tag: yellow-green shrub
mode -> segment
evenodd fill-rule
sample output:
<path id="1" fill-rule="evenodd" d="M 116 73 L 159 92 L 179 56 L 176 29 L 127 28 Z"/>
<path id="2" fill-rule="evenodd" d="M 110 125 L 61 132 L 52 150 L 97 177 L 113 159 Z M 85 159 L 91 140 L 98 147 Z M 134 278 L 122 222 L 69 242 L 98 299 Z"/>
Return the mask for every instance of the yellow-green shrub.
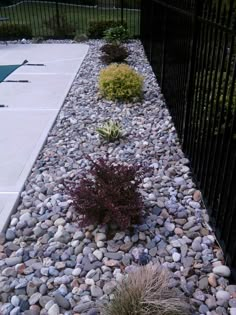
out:
<path id="1" fill-rule="evenodd" d="M 100 72 L 99 82 L 99 86 L 101 94 L 106 98 L 112 100 L 131 101 L 135 98 L 140 98 L 142 94 L 143 77 L 133 70 L 132 68 L 125 64 L 112 64 Z"/>

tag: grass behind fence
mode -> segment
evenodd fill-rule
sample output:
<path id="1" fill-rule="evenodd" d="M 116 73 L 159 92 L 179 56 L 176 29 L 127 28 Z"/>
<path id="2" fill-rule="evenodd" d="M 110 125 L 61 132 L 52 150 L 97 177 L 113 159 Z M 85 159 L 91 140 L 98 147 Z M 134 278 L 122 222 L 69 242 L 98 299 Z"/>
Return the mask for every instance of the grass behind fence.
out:
<path id="1" fill-rule="evenodd" d="M 17 5 L 6 7 L 0 7 L 0 16 L 8 17 L 10 23 L 25 24 L 29 24 L 32 28 L 33 37 L 43 36 L 44 37 L 48 37 L 53 36 L 51 32 L 45 25 L 45 21 L 50 19 L 56 15 L 56 3 L 47 3 L 39 2 L 35 3 L 31 2 L 23 2 Z M 90 21 L 121 20 L 121 9 L 111 8 L 90 7 L 75 5 L 63 4 L 59 4 L 58 7 L 59 14 L 64 16 L 70 24 L 74 25 L 76 30 L 77 34 L 87 34 L 88 25 Z M 140 10 L 136 10 L 124 9 L 124 19 L 127 23 L 131 36 L 139 36 L 139 29 Z"/>

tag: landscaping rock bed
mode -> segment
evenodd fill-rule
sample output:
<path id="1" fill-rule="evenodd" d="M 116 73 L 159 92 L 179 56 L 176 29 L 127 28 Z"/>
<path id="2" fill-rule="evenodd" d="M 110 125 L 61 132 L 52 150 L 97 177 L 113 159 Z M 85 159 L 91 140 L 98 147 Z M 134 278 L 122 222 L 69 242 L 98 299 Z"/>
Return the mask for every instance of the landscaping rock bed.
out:
<path id="1" fill-rule="evenodd" d="M 91 314 L 98 314 L 99 305 L 111 298 L 117 282 L 121 281 L 125 274 L 140 264 L 150 261 L 164 266 L 172 272 L 170 286 L 180 288 L 190 300 L 196 314 L 236 314 L 236 286 L 229 284 L 230 269 L 224 265 L 223 255 L 207 225 L 208 217 L 201 200 L 201 194 L 196 188 L 192 180 L 188 161 L 182 152 L 177 135 L 159 87 L 139 41 L 131 41 L 127 45 L 130 55 L 127 63 L 144 76 L 144 100 L 131 104 L 117 103 L 102 99 L 98 92 L 98 77 L 100 70 L 104 67 L 100 60 L 102 41 L 89 41 L 90 49 L 73 84 L 62 109 L 43 149 L 40 154 L 28 179 L 17 212 L 12 216 L 10 225 L 6 232 L 0 235 L 0 314 Z M 104 157 L 108 154 L 111 160 L 129 163 L 140 163 L 147 166 L 147 172 L 140 188 L 145 204 L 143 221 L 131 230 L 115 232 L 114 236 L 108 235 L 106 226 L 89 226 L 85 228 L 80 227 L 77 214 L 73 210 L 72 201 L 64 189 L 63 180 L 78 180 L 82 171 L 90 169 L 86 154 L 93 158 Z M 121 140 L 113 143 L 101 142 L 95 129 L 111 118 L 121 124 L 125 134 Z"/>

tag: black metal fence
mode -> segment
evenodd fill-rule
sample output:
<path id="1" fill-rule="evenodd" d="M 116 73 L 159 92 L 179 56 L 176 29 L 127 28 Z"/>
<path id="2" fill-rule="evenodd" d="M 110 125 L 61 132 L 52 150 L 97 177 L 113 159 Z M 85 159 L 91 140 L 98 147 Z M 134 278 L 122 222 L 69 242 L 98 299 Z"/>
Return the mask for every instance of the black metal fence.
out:
<path id="1" fill-rule="evenodd" d="M 232 268 L 236 277 L 236 120 L 236 15 L 235 10 L 236 2 L 232 0 L 191 0 L 143 0 L 141 10 L 141 37 L 148 57 L 159 81 L 177 129 L 184 150 L 191 162 L 192 171 L 203 193 L 205 203 L 209 211 L 212 224 L 226 254 L 227 262 Z"/>
<path id="2" fill-rule="evenodd" d="M 92 21 L 121 21 L 126 22 L 131 36 L 139 36 L 140 32 L 140 8 L 141 0 L 47 0 L 0 0 L 0 17 L 7 17 L 9 21 L 1 22 L 0 31 L 2 25 L 8 26 L 9 24 L 26 25 L 30 27 L 33 37 L 40 37 L 49 38 L 60 37 L 56 32 L 58 29 L 62 30 L 63 35 L 62 37 L 72 37 L 76 34 L 87 34 L 89 23 Z M 9 35 L 13 32 L 9 31 Z"/>

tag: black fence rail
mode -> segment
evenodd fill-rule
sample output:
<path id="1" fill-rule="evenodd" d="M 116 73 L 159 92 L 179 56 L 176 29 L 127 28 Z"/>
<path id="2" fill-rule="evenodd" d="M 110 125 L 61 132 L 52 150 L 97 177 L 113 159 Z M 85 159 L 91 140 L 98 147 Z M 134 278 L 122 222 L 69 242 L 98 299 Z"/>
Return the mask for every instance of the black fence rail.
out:
<path id="1" fill-rule="evenodd" d="M 203 193 L 205 203 L 208 209 L 213 227 L 222 246 L 225 251 L 227 262 L 232 268 L 235 278 L 236 276 L 236 120 L 236 7 L 236 2 L 232 0 L 198 0 L 194 1 L 172 0 L 143 0 L 141 8 L 141 38 L 148 57 L 159 81 L 177 129 L 184 150 L 191 162 L 192 171 Z"/>
<path id="2" fill-rule="evenodd" d="M 131 36 L 138 37 L 140 34 L 140 0 L 47 0 L 49 1 L 41 0 L 0 0 L 0 17 L 7 17 L 9 21 L 1 22 L 0 27 L 5 25 L 4 34 L 1 34 L 1 27 L 0 30 L 0 39 L 8 39 L 12 33 L 10 29 L 7 33 L 5 29 L 10 25 L 15 24 L 20 26 L 25 25 L 29 27 L 33 37 L 56 38 L 60 37 L 63 38 L 67 37 L 72 38 L 76 35 L 87 34 L 90 21 L 121 21 L 127 24 Z M 62 32 L 59 34 L 58 30 Z"/>

